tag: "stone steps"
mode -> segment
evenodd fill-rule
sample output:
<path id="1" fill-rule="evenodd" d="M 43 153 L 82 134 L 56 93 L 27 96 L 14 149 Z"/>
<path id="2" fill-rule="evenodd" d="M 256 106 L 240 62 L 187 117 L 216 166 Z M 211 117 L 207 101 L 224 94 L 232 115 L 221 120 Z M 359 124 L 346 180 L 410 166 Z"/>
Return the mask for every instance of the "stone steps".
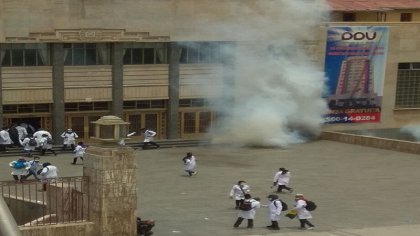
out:
<path id="1" fill-rule="evenodd" d="M 175 139 L 173 140 L 156 140 L 156 141 L 160 146 L 160 148 L 165 148 L 184 147 L 191 147 L 196 146 L 207 145 L 211 142 L 209 140 L 187 139 Z M 8 152 L 0 152 L 0 157 L 7 156 L 18 156 L 24 154 L 23 149 L 20 147 L 9 147 L 11 148 L 7 148 Z M 61 150 L 61 145 L 54 145 L 52 149 L 59 152 L 57 153 L 71 153 L 70 149 L 63 152 L 59 151 Z M 132 147 L 138 146 L 139 144 L 140 143 L 131 142 L 127 142 L 126 145 Z M 49 151 L 47 155 L 50 155 Z"/>

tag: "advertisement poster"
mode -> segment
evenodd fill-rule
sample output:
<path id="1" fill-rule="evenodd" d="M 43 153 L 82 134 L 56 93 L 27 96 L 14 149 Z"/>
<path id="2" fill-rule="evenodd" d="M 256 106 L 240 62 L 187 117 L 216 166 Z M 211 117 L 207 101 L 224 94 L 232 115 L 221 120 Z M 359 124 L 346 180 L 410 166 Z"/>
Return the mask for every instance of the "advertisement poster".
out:
<path id="1" fill-rule="evenodd" d="M 346 26 L 341 27 L 329 27 L 327 33 L 326 53 L 325 62 L 325 70 L 327 78 L 327 89 L 326 98 L 330 111 L 325 117 L 325 123 L 349 123 L 380 122 L 381 106 L 385 73 L 387 45 L 388 39 L 388 28 L 380 26 Z"/>

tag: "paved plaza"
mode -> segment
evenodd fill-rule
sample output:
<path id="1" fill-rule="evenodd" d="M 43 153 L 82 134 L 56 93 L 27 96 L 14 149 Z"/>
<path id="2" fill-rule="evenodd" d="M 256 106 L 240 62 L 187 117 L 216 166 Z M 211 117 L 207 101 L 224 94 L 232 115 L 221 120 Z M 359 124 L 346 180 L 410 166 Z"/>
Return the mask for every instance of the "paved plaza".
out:
<path id="1" fill-rule="evenodd" d="M 420 235 L 420 210 L 419 203 L 420 157 L 416 155 L 328 141 L 317 141 L 293 146 L 287 149 L 273 148 L 237 148 L 225 146 L 211 146 L 149 150 L 137 150 L 138 186 L 138 215 L 145 219 L 152 218 L 156 220 L 155 235 L 160 236 L 182 235 L 193 236 L 279 235 L 286 236 L 292 235 L 359 236 L 413 236 Z M 253 230 L 246 230 L 246 221 L 238 230 L 232 227 L 237 215 L 233 201 L 228 196 L 231 187 L 239 180 L 246 180 L 251 188 L 251 195 L 261 197 L 263 205 L 267 203 L 266 196 L 271 193 L 272 178 L 274 173 L 279 167 L 286 167 L 292 172 L 291 185 L 296 190 L 293 194 L 285 193 L 279 197 L 292 207 L 294 193 L 303 193 L 307 198 L 316 202 L 319 208 L 312 213 L 314 217 L 311 221 L 317 228 L 313 231 L 299 231 L 298 221 L 283 217 L 280 222 L 281 231 L 275 232 L 267 230 L 265 226 L 269 224 L 267 208 L 258 209 Z M 61 154 L 56 157 L 52 156 L 42 157 L 41 161 L 48 161 L 59 167 L 59 176 L 82 175 L 82 165 L 71 165 L 71 154 Z M 186 152 L 193 152 L 198 161 L 198 176 L 187 177 L 182 168 L 182 158 Z M 11 180 L 8 163 L 17 157 L 0 157 L 0 180 Z"/>

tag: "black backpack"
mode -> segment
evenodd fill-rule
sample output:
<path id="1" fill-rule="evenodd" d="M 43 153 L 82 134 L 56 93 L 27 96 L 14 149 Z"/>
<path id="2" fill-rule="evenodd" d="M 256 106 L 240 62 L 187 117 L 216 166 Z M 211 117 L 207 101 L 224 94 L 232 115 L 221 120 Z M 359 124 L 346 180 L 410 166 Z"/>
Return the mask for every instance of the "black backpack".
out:
<path id="1" fill-rule="evenodd" d="M 244 202 L 240 204 L 239 209 L 243 211 L 250 211 L 252 208 L 252 203 L 249 201 L 244 201 Z"/>
<path id="2" fill-rule="evenodd" d="M 317 206 L 314 202 L 309 200 L 305 200 L 306 202 L 306 210 L 310 211 L 314 211 L 317 207 Z"/>
<path id="3" fill-rule="evenodd" d="M 282 206 L 282 211 L 284 211 L 288 210 L 288 205 L 283 201 L 279 199 L 277 199 L 281 202 Z M 277 201 L 274 201 L 274 204 L 277 208 L 276 202 Z"/>
<path id="4" fill-rule="evenodd" d="M 35 139 L 34 138 L 30 138 L 28 144 L 30 146 L 37 146 L 37 143 Z"/>
<path id="5" fill-rule="evenodd" d="M 47 138 L 47 144 L 53 144 L 53 140 L 51 138 Z"/>

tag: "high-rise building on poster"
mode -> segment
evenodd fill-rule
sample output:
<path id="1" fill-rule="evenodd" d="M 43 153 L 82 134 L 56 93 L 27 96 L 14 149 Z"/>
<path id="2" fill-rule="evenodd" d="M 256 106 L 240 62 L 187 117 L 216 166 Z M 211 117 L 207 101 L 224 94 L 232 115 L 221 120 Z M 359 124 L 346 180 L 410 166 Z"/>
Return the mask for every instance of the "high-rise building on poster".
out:
<path id="1" fill-rule="evenodd" d="M 329 27 L 328 32 L 325 65 L 325 70 L 327 78 L 327 86 L 328 90 L 326 98 L 331 112 L 325 115 L 325 123 L 348 123 L 379 122 L 380 120 L 382 95 L 387 44 L 388 31 L 387 27 L 359 26 L 353 26 L 351 27 Z"/>

